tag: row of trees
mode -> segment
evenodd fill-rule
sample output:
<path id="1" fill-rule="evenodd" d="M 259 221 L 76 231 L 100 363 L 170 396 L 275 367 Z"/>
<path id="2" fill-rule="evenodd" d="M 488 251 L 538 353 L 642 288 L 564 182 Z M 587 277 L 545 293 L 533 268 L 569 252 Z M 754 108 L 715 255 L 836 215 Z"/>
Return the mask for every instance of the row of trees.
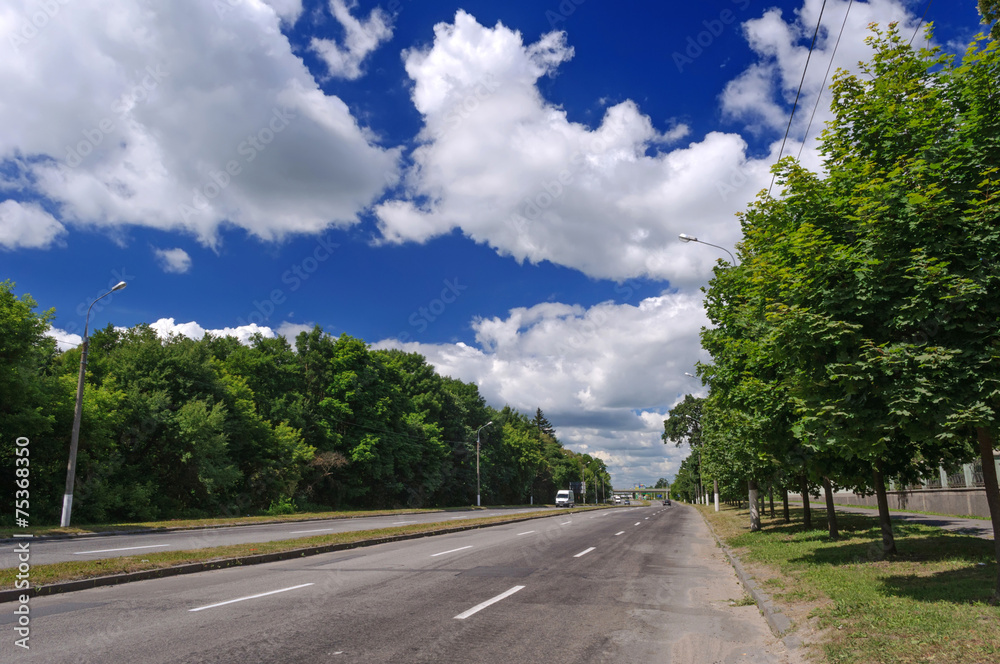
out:
<path id="1" fill-rule="evenodd" d="M 121 330 L 109 326 L 91 336 L 74 503 L 74 522 L 86 522 L 243 514 L 292 506 L 319 508 L 469 505 L 476 497 L 476 429 L 492 421 L 481 433 L 481 483 L 484 504 L 547 502 L 571 481 L 588 481 L 588 493 L 600 479 L 611 486 L 603 461 L 564 449 L 540 409 L 533 419 L 508 407 L 498 410 L 487 405 L 475 385 L 439 375 L 420 354 L 371 349 L 358 338 L 326 336 L 319 327 L 299 335 L 293 346 L 283 338 L 255 337 L 247 346 L 230 337 L 160 339 L 147 325 Z M 31 296 L 15 296 L 12 282 L 0 283 L 0 461 L 8 478 L 13 480 L 15 437 L 30 438 L 32 522 L 58 521 L 72 423 L 80 349 L 58 352 L 55 342 L 44 334 L 54 312 L 38 314 Z"/>
<path id="2" fill-rule="evenodd" d="M 732 493 L 748 485 L 753 515 L 758 484 L 800 489 L 841 487 L 877 494 L 885 554 L 896 553 L 885 490 L 887 477 L 904 485 L 945 467 L 981 458 L 994 528 L 1000 533 L 1000 504 L 993 456 L 1000 420 L 1000 44 L 978 38 L 959 61 L 936 50 L 913 50 L 894 25 L 869 37 L 875 55 L 856 75 L 839 71 L 832 84 L 834 118 L 820 137 L 825 174 L 813 173 L 788 158 L 774 168 L 783 193 L 778 199 L 763 193 L 740 215 L 743 232 L 739 266 L 719 265 L 707 291 L 706 308 L 714 327 L 702 331 L 702 342 L 714 361 L 698 368 L 710 391 L 700 408 L 698 437 L 691 438 L 679 412 L 666 421 L 665 440 L 693 440 L 699 448 L 698 470 Z"/>

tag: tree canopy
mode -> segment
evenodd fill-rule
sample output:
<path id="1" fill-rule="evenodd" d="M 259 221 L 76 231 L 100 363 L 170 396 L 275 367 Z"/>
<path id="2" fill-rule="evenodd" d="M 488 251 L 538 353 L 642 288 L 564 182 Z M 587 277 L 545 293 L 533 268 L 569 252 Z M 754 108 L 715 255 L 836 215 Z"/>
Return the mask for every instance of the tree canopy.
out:
<path id="1" fill-rule="evenodd" d="M 713 327 L 702 332 L 703 344 L 714 360 L 698 370 L 711 389 L 702 411 L 703 464 L 724 479 L 727 471 L 751 483 L 799 474 L 807 491 L 810 483 L 836 484 L 878 494 L 885 554 L 896 552 L 884 492 L 888 477 L 902 484 L 980 456 L 987 476 L 992 472 L 1000 402 L 1000 265 L 1000 68 L 999 43 L 976 39 L 960 61 L 935 49 L 914 50 L 893 26 L 872 29 L 873 57 L 855 74 L 839 71 L 831 83 L 833 116 L 820 140 L 824 174 L 815 174 L 788 158 L 774 167 L 782 193 L 776 199 L 763 192 L 740 216 L 744 235 L 739 266 L 717 266 L 705 303 Z M 1000 502 L 995 477 L 985 482 L 996 529 L 1000 524 Z"/>
<path id="2" fill-rule="evenodd" d="M 160 338 L 148 325 L 122 330 L 109 326 L 91 335 L 74 500 L 74 522 L 96 522 L 242 514 L 285 508 L 420 507 L 472 504 L 476 489 L 475 430 L 492 419 L 494 425 L 481 431 L 482 498 L 486 504 L 548 502 L 571 481 L 587 481 L 591 501 L 602 483 L 610 491 L 611 480 L 602 461 L 564 448 L 539 409 L 534 420 L 508 407 L 497 410 L 488 406 L 475 385 L 438 374 L 421 355 L 394 350 L 371 350 L 363 341 L 346 335 L 331 337 L 317 327 L 298 335 L 293 345 L 282 338 L 254 337 L 245 345 L 230 337 Z M 33 513 L 50 522 L 58 519 L 73 413 L 80 348 L 60 353 L 46 333 L 53 312 L 36 313 L 37 304 L 29 295 L 15 296 L 13 283 L 0 285 L 0 455 L 12 470 L 16 436 L 31 439 Z"/>

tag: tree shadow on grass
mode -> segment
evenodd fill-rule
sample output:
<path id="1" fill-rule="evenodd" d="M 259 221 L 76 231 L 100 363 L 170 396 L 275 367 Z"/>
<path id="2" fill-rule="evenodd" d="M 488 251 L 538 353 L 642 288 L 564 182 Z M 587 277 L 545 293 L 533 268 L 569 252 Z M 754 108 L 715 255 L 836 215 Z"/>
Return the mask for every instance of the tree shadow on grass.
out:
<path id="1" fill-rule="evenodd" d="M 880 579 L 883 594 L 904 597 L 923 602 L 946 602 L 965 604 L 988 601 L 996 584 L 997 572 L 996 564 L 982 564 L 974 563 L 968 567 L 937 572 L 929 575 L 918 575 L 914 574 L 890 576 Z"/>
<path id="2" fill-rule="evenodd" d="M 971 567 L 984 562 L 988 569 L 992 563 L 995 572 L 994 550 L 992 542 L 973 537 L 945 533 L 928 535 L 925 528 L 920 526 L 899 526 L 895 524 L 894 531 L 898 553 L 887 560 L 900 563 L 915 562 L 964 561 Z M 883 555 L 880 533 L 875 529 L 868 538 L 862 532 L 852 539 L 841 542 L 831 540 L 829 544 L 817 548 L 807 554 L 789 561 L 813 565 L 851 565 L 886 560 Z"/>
<path id="3" fill-rule="evenodd" d="M 762 518 L 762 529 L 767 532 L 788 535 L 799 541 L 836 541 L 829 538 L 826 508 L 812 508 L 812 525 L 809 531 L 804 530 L 804 510 L 800 508 L 793 508 L 789 510 L 791 522 L 786 524 L 781 517 L 771 518 Z M 842 538 L 848 538 L 870 532 L 879 532 L 879 522 L 877 517 L 864 514 L 846 513 L 836 512 L 838 528 Z M 912 534 L 917 530 L 913 525 L 894 521 L 893 525 L 894 533 L 905 535 Z"/>

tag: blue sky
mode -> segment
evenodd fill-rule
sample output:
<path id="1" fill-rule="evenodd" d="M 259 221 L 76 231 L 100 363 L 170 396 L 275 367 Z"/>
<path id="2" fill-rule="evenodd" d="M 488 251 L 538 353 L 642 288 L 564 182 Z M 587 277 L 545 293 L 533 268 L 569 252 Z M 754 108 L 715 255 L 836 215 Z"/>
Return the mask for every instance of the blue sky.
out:
<path id="1" fill-rule="evenodd" d="M 769 182 L 822 0 L 611 3 L 592 0 L 481 2 L 239 0 L 79 3 L 15 1 L 0 8 L 0 89 L 0 276 L 57 313 L 51 334 L 65 343 L 79 342 L 88 303 L 122 278 L 129 286 L 96 306 L 91 326 L 151 324 L 163 334 L 293 334 L 316 324 L 335 336 L 345 332 L 376 346 L 420 351 L 443 373 L 477 383 L 491 405 L 544 410 L 567 446 L 605 458 L 618 487 L 672 475 L 687 452 L 660 443 L 663 413 L 699 383 L 683 376 L 701 358 L 697 333 L 705 322 L 699 292 L 721 251 L 676 240 L 681 231 L 727 248 L 740 240 L 735 214 Z M 911 35 L 924 11 L 935 26 L 934 43 L 958 53 L 979 29 L 975 1 L 872 0 L 852 3 L 833 65 L 850 69 L 867 54 L 865 25 L 897 21 Z M 848 8 L 848 0 L 828 0 L 786 150 L 816 167 L 815 139 L 830 112 L 824 96 L 806 136 L 807 124 Z"/>

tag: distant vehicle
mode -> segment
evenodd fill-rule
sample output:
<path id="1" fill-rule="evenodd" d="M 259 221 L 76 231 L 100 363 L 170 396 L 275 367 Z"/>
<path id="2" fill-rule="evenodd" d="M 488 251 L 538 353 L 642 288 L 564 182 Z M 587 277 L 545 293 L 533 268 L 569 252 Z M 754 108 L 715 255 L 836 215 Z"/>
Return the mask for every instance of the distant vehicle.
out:
<path id="1" fill-rule="evenodd" d="M 556 495 L 555 502 L 556 506 L 575 507 L 575 500 L 573 492 L 569 490 L 559 490 Z"/>
<path id="2" fill-rule="evenodd" d="M 615 495 L 614 498 L 614 504 L 618 505 L 622 504 L 622 497 L 619 495 Z"/>
<path id="3" fill-rule="evenodd" d="M 671 505 L 671 501 L 668 499 L 664 499 L 663 501 L 663 505 L 667 506 Z"/>
<path id="4" fill-rule="evenodd" d="M 626 505 L 630 505 L 630 500 L 629 498 L 625 498 L 623 504 Z"/>

